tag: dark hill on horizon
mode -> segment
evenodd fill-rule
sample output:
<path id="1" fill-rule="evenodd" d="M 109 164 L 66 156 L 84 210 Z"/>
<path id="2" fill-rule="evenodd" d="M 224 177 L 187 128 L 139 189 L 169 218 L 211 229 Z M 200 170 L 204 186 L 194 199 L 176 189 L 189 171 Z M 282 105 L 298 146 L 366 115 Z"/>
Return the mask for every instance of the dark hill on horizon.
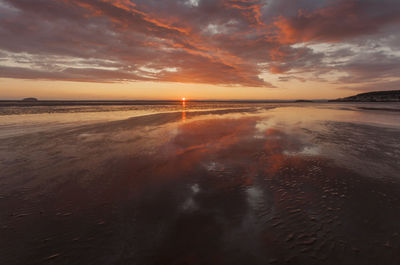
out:
<path id="1" fill-rule="evenodd" d="M 391 90 L 389 91 L 379 91 L 363 93 L 348 97 L 336 99 L 331 101 L 336 102 L 400 102 L 400 90 Z"/>

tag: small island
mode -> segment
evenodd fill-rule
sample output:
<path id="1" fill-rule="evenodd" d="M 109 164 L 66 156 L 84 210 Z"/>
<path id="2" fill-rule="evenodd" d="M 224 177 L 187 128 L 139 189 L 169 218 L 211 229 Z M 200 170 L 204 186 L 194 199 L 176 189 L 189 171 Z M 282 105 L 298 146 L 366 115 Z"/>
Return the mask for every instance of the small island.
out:
<path id="1" fill-rule="evenodd" d="M 295 103 L 312 103 L 315 101 L 310 100 L 306 100 L 300 99 L 302 100 L 296 100 Z"/>
<path id="2" fill-rule="evenodd" d="M 37 102 L 38 100 L 39 99 L 32 97 L 28 97 L 30 98 L 25 98 L 20 101 L 27 102 Z"/>
<path id="3" fill-rule="evenodd" d="M 400 90 L 391 90 L 389 91 L 379 91 L 373 92 L 363 93 L 348 97 L 336 99 L 337 100 L 331 100 L 331 102 L 400 102 Z"/>

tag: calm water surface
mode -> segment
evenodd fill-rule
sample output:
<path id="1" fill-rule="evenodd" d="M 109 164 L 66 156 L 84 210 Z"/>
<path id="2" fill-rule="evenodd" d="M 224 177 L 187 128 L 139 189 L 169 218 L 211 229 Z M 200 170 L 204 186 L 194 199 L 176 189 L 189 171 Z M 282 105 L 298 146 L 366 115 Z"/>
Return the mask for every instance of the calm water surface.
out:
<path id="1" fill-rule="evenodd" d="M 1 109 L 0 122 L 0 264 L 400 264 L 400 105 L 364 104 L 235 104 L 188 103 L 183 105 L 159 106 L 69 108 L 65 106 L 62 111 L 44 107 L 39 110 L 15 109 Z"/>

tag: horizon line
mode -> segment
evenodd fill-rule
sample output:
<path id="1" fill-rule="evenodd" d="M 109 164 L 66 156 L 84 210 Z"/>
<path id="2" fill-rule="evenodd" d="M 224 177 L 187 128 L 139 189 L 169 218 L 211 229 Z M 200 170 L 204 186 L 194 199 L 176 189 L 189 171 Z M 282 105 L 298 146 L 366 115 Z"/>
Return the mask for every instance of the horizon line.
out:
<path id="1" fill-rule="evenodd" d="M 28 103 L 43 102 L 163 102 L 161 101 L 168 102 L 182 102 L 182 99 L 38 99 L 38 97 L 36 101 L 24 101 L 25 98 L 21 99 L 0 99 L 0 102 L 24 102 Z M 283 102 L 298 101 L 302 100 L 307 101 L 326 101 L 332 99 L 308 99 L 304 98 L 286 99 L 188 99 L 186 98 L 184 102 L 204 102 L 208 101 L 213 102 L 230 102 L 237 101 L 235 102 L 244 101 L 264 102 L 269 101 L 278 101 Z"/>

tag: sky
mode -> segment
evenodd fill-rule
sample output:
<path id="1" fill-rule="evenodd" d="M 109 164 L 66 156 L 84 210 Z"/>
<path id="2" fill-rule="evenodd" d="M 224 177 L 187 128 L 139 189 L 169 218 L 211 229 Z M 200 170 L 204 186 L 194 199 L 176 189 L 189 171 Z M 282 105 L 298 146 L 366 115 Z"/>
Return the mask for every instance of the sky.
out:
<path id="1" fill-rule="evenodd" d="M 40 99 L 177 99 L 183 97 L 190 99 L 330 99 L 371 91 L 400 89 L 400 0 L 0 0 L 0 99 L 18 99 L 26 97 L 36 97 Z"/>

